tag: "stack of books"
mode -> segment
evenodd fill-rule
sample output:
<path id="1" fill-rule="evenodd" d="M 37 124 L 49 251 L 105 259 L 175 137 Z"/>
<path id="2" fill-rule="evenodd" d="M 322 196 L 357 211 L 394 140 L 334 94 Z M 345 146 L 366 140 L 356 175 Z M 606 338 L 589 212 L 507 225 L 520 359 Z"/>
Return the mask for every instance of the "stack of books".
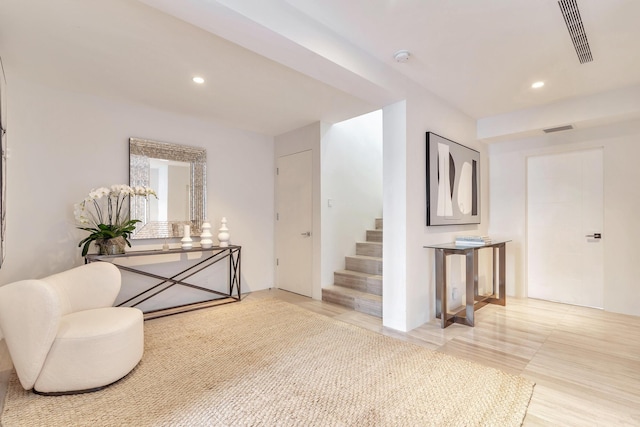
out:
<path id="1" fill-rule="evenodd" d="M 487 236 L 467 235 L 463 236 L 456 236 L 455 242 L 456 246 L 482 246 L 491 243 L 491 239 Z"/>

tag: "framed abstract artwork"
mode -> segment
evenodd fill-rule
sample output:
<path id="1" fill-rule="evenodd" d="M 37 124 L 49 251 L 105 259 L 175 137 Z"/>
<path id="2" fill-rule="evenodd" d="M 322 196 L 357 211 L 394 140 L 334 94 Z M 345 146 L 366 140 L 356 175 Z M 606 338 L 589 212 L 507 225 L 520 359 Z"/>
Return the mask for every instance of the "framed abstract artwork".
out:
<path id="1" fill-rule="evenodd" d="M 426 132 L 426 226 L 445 225 L 474 224 L 480 224 L 480 152 L 469 148 L 431 132 Z"/>

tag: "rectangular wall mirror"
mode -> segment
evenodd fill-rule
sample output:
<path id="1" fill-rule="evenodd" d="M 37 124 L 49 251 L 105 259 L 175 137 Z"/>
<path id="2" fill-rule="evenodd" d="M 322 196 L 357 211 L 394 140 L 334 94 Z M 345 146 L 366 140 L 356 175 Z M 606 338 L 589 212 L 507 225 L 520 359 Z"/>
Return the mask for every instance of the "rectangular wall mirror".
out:
<path id="1" fill-rule="evenodd" d="M 184 224 L 190 224 L 191 234 L 195 236 L 200 235 L 202 223 L 206 217 L 206 150 L 201 148 L 136 138 L 130 138 L 129 144 L 130 152 L 130 187 L 141 186 L 150 187 L 156 191 L 158 198 L 131 197 L 131 219 L 141 220 L 132 236 L 133 239 L 168 238 L 182 237 Z"/>

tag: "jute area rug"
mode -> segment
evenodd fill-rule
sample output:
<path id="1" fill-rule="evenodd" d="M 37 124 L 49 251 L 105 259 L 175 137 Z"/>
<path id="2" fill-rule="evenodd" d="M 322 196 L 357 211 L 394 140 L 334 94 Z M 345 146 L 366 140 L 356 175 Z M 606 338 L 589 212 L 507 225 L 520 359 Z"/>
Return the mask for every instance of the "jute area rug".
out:
<path id="1" fill-rule="evenodd" d="M 52 397 L 40 396 L 23 390 L 13 373 L 10 380 L 2 417 L 2 426 L 368 426 L 518 426 L 522 424 L 534 385 L 526 379 L 439 353 L 313 313 L 285 302 L 268 299 L 238 303 L 147 321 L 145 325 L 145 352 L 141 362 L 126 378 L 101 391 L 80 395 Z"/>

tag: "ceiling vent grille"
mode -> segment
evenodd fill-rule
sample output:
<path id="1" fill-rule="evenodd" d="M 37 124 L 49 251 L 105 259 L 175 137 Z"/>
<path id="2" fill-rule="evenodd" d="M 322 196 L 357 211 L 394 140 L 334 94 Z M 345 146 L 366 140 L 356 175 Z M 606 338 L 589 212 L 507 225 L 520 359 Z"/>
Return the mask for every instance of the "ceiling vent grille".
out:
<path id="1" fill-rule="evenodd" d="M 570 125 L 563 125 L 565 126 L 560 126 L 552 128 L 543 129 L 544 132 L 546 133 L 550 133 L 568 130 L 572 130 L 574 126 Z"/>
<path id="2" fill-rule="evenodd" d="M 592 55 L 585 31 L 576 0 L 560 0 L 558 3 L 562 12 L 568 30 L 570 35 L 578 57 L 581 64 L 593 61 Z"/>

